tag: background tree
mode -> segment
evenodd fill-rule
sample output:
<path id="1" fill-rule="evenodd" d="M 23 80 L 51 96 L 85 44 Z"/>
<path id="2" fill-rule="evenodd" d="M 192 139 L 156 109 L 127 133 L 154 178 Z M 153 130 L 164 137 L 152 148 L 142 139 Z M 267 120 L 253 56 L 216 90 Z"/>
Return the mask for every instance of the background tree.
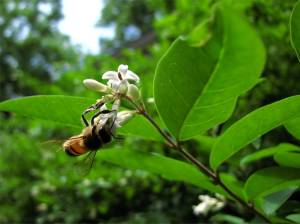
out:
<path id="1" fill-rule="evenodd" d="M 61 11 L 61 4 L 60 0 L 3 0 L 0 6 L 0 44 L 1 48 L 0 55 L 0 78 L 1 91 L 0 89 L 1 100 L 22 95 L 28 95 L 42 93 L 48 84 L 59 77 L 64 68 L 74 62 L 77 57 L 73 49 L 68 42 L 68 38 L 59 32 L 57 25 L 62 16 Z"/>

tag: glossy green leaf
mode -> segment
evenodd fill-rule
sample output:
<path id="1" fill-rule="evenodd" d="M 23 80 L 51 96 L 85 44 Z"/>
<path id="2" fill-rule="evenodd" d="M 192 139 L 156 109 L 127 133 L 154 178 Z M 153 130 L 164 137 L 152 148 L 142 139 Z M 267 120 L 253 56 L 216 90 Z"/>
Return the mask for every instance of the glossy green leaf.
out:
<path id="1" fill-rule="evenodd" d="M 222 182 L 230 189 L 231 189 L 231 191 L 235 192 L 235 194 L 245 201 L 246 201 L 246 195 L 243 186 L 243 184 L 236 179 L 236 177 L 226 173 L 220 173 L 220 177 Z"/>
<path id="2" fill-rule="evenodd" d="M 213 216 L 209 219 L 214 223 L 222 223 L 239 224 L 244 224 L 248 223 L 246 222 L 241 218 L 239 217 L 226 214 L 218 214 Z"/>
<path id="3" fill-rule="evenodd" d="M 278 191 L 292 187 L 299 186 L 300 182 L 300 174 L 299 169 L 284 167 L 270 167 L 258 171 L 251 175 L 246 182 L 245 186 L 245 190 L 249 200 L 253 200 L 258 197 L 262 197 Z"/>
<path id="4" fill-rule="evenodd" d="M 220 136 L 215 144 L 213 149 L 210 155 L 210 164 L 214 171 L 225 161 L 240 150 L 245 146 L 250 143 L 257 138 L 269 131 L 298 116 L 300 116 L 300 96 L 293 96 L 260 108 L 250 113 L 235 123 L 230 127 Z"/>
<path id="5" fill-rule="evenodd" d="M 213 24 L 214 24 L 214 15 L 212 15 L 211 18 L 208 18 L 206 19 L 196 27 L 194 29 L 187 37 L 187 42 L 192 46 L 196 47 L 200 47 L 207 43 L 208 40 L 210 40 L 212 36 L 212 32 L 211 32 Z"/>
<path id="6" fill-rule="evenodd" d="M 211 31 L 212 35 L 207 42 L 199 47 L 190 46 L 188 41 L 182 38 L 178 38 L 162 58 L 157 66 L 154 83 L 154 97 L 158 111 L 163 121 L 171 133 L 177 138 L 183 140 L 189 139 L 202 133 L 212 127 L 227 120 L 232 113 L 238 96 L 244 93 L 256 84 L 263 67 L 265 59 L 264 46 L 254 31 L 244 19 L 244 18 L 231 8 L 220 4 L 220 6 L 216 11 L 214 25 Z"/>
<path id="7" fill-rule="evenodd" d="M 286 125 L 284 125 L 288 132 L 292 135 L 299 140 L 300 140 L 300 117 L 297 117 L 297 118 L 289 120 L 289 121 L 284 124 Z"/>
<path id="8" fill-rule="evenodd" d="M 231 6 L 238 10 L 245 10 L 249 8 L 253 4 L 253 0 L 241 0 L 243 1 L 239 0 L 223 0 L 224 2 L 228 2 L 226 3 L 233 5 Z"/>
<path id="9" fill-rule="evenodd" d="M 270 157 L 279 152 L 292 151 L 300 151 L 300 148 L 297 146 L 287 143 L 282 143 L 277 146 L 264 149 L 258 151 L 248 155 L 243 158 L 240 163 L 242 165 L 248 165 L 248 164 L 265 158 Z"/>
<path id="10" fill-rule="evenodd" d="M 300 223 L 300 214 L 291 214 L 286 217 L 286 218 L 290 220 L 295 222 L 296 223 Z"/>
<path id="11" fill-rule="evenodd" d="M 81 115 L 84 110 L 96 102 L 96 99 L 92 99 L 80 97 L 67 96 L 49 95 L 41 95 L 39 96 L 33 96 L 4 101 L 0 103 L 0 110 L 5 111 L 13 112 L 23 116 L 27 116 L 33 118 L 37 118 L 50 121 L 57 122 L 64 125 L 72 126 L 76 127 L 83 128 L 84 126 L 81 121 Z M 120 130 L 120 134 L 124 135 L 128 135 L 140 137 L 147 139 L 158 141 L 162 141 L 162 139 L 158 133 L 151 125 L 147 120 L 138 115 L 133 118 L 134 119 L 123 126 Z"/>
<path id="12" fill-rule="evenodd" d="M 300 152 L 279 152 L 274 155 L 274 159 L 279 165 L 289 167 L 300 168 Z"/>
<path id="13" fill-rule="evenodd" d="M 270 219 L 271 223 L 276 224 L 295 224 L 295 223 L 289 220 L 282 218 L 274 216 L 272 216 L 268 219 Z M 253 222 L 253 224 L 257 223 L 258 222 Z"/>
<path id="14" fill-rule="evenodd" d="M 290 22 L 290 33 L 292 46 L 293 46 L 295 50 L 299 60 L 300 62 L 300 2 L 298 1 L 295 5 L 293 11 L 291 15 Z"/>
<path id="15" fill-rule="evenodd" d="M 200 135 L 193 138 L 197 143 L 198 145 L 196 148 L 202 156 L 204 153 L 205 155 L 209 155 L 211 151 L 213 146 L 216 141 L 217 138 L 212 137 L 208 136 Z"/>
<path id="16" fill-rule="evenodd" d="M 118 133 L 125 135 L 132 136 L 140 137 L 146 139 L 150 140 L 163 142 L 164 141 L 160 134 L 159 133 L 144 117 L 137 115 L 134 118 L 124 125 L 119 130 L 118 128 Z"/>
<path id="17" fill-rule="evenodd" d="M 42 119 L 60 123 L 66 125 L 74 126 L 79 127 L 83 127 L 83 124 L 81 122 L 81 114 L 85 109 L 91 105 L 96 102 L 96 100 L 87 98 L 68 96 L 52 95 L 48 96 L 44 95 L 37 96 L 33 96 L 8 100 L 0 103 L 0 110 L 5 111 L 13 112 L 23 116 Z"/>
<path id="18" fill-rule="evenodd" d="M 266 197 L 263 198 L 262 202 L 262 206 L 261 206 L 265 214 L 270 215 L 274 215 L 277 209 L 279 209 L 288 199 L 297 189 L 297 187 L 290 187 L 292 188 L 285 189 L 274 193 L 266 196 Z"/>
<path id="19" fill-rule="evenodd" d="M 169 180 L 181 181 L 192 184 L 199 187 L 206 189 L 213 192 L 217 192 L 227 195 L 219 187 L 210 182 L 210 180 L 193 166 L 187 163 L 177 160 L 166 157 L 157 154 L 153 154 L 137 151 L 135 150 L 119 149 L 100 150 L 96 158 L 127 168 L 132 169 L 138 169 L 148 171 L 148 172 L 160 175 Z"/>

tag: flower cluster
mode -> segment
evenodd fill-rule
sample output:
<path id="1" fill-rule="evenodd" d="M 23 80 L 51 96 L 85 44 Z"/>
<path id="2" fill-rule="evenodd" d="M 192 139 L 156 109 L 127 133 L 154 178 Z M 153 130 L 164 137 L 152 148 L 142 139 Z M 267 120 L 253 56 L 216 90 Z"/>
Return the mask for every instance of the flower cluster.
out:
<path id="1" fill-rule="evenodd" d="M 129 70 L 128 71 L 128 66 L 122 64 L 118 67 L 118 71 L 109 71 L 105 72 L 102 76 L 102 79 L 107 80 L 107 85 L 105 85 L 93 79 L 87 79 L 83 82 L 86 87 L 92 90 L 98 91 L 103 93 L 110 94 L 114 96 L 123 95 L 130 97 L 133 101 L 139 100 L 140 96 L 139 90 L 137 86 L 134 84 L 132 84 L 128 81 L 132 81 L 136 83 L 140 82 L 139 81 L 139 77 L 136 74 Z"/>
<path id="2" fill-rule="evenodd" d="M 103 80 L 108 80 L 106 85 L 97 81 L 93 79 L 85 79 L 83 82 L 88 89 L 107 94 L 99 100 L 105 104 L 100 108 L 100 111 L 107 110 L 107 105 L 104 103 L 113 102 L 112 110 L 117 111 L 115 126 L 116 128 L 120 127 L 130 119 L 134 115 L 135 111 L 124 110 L 119 112 L 121 99 L 123 97 L 130 99 L 133 102 L 138 102 L 140 99 L 140 91 L 136 85 L 139 81 L 139 77 L 133 72 L 129 70 L 127 65 L 120 64 L 117 71 L 108 71 L 103 74 L 102 77 Z M 103 117 L 101 119 L 104 123 L 107 119 Z"/>
<path id="3" fill-rule="evenodd" d="M 199 195 L 199 200 L 201 201 L 198 205 L 194 206 L 193 207 L 193 211 L 195 215 L 202 215 L 206 216 L 210 211 L 215 212 L 223 208 L 225 205 L 224 197 L 218 194 L 216 194 L 216 198 L 212 197 L 211 197 L 208 195 Z"/>

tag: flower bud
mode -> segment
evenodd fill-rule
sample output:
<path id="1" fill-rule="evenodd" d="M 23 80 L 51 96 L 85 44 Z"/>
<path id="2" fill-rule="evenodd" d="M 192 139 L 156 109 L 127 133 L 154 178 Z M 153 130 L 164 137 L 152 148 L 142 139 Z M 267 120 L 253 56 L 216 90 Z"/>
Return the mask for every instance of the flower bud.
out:
<path id="1" fill-rule="evenodd" d="M 118 92 L 122 94 L 126 94 L 126 93 L 128 89 L 128 82 L 126 80 L 122 80 L 118 88 Z"/>
<path id="2" fill-rule="evenodd" d="M 94 90 L 100 92 L 106 93 L 110 91 L 110 88 L 107 86 L 93 79 L 85 79 L 83 82 L 86 87 L 92 90 Z"/>
<path id="3" fill-rule="evenodd" d="M 136 85 L 132 84 L 129 84 L 128 87 L 127 93 L 126 95 L 131 99 L 134 101 L 136 101 L 140 99 L 140 94 L 139 90 Z"/>
<path id="4" fill-rule="evenodd" d="M 124 110 L 124 111 L 119 112 L 117 113 L 116 124 L 117 127 L 120 127 L 129 121 L 133 116 L 135 112 L 135 111 Z"/>

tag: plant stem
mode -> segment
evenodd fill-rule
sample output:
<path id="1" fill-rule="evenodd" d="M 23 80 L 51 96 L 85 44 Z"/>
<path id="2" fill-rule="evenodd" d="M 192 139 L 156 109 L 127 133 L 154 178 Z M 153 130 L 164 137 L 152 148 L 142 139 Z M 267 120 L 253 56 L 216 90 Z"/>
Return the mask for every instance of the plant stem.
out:
<path id="1" fill-rule="evenodd" d="M 190 154 L 190 153 L 180 146 L 179 145 L 178 149 L 184 156 L 184 157 L 195 165 L 196 165 L 198 169 L 212 179 L 214 183 L 215 183 L 224 189 L 228 194 L 242 205 L 250 210 L 262 219 L 266 221 L 266 222 L 270 222 L 267 217 L 266 217 L 254 208 L 253 205 L 246 202 L 242 199 L 240 198 L 225 185 L 221 180 L 217 174 L 210 170 L 203 164 Z"/>
<path id="2" fill-rule="evenodd" d="M 128 97 L 125 97 L 128 101 L 132 103 L 139 113 L 140 114 L 146 118 L 157 130 L 171 146 L 179 151 L 181 155 L 191 162 L 192 163 L 203 173 L 208 177 L 212 179 L 212 180 L 215 184 L 220 186 L 225 191 L 234 199 L 240 203 L 243 206 L 251 211 L 263 220 L 267 222 L 268 223 L 270 223 L 270 220 L 254 207 L 252 204 L 248 203 L 242 199 L 231 190 L 224 184 L 216 173 L 212 171 L 199 161 L 181 146 L 178 141 L 174 140 L 169 133 L 168 133 L 161 128 L 152 117 L 148 114 L 143 106 L 138 105 Z"/>

